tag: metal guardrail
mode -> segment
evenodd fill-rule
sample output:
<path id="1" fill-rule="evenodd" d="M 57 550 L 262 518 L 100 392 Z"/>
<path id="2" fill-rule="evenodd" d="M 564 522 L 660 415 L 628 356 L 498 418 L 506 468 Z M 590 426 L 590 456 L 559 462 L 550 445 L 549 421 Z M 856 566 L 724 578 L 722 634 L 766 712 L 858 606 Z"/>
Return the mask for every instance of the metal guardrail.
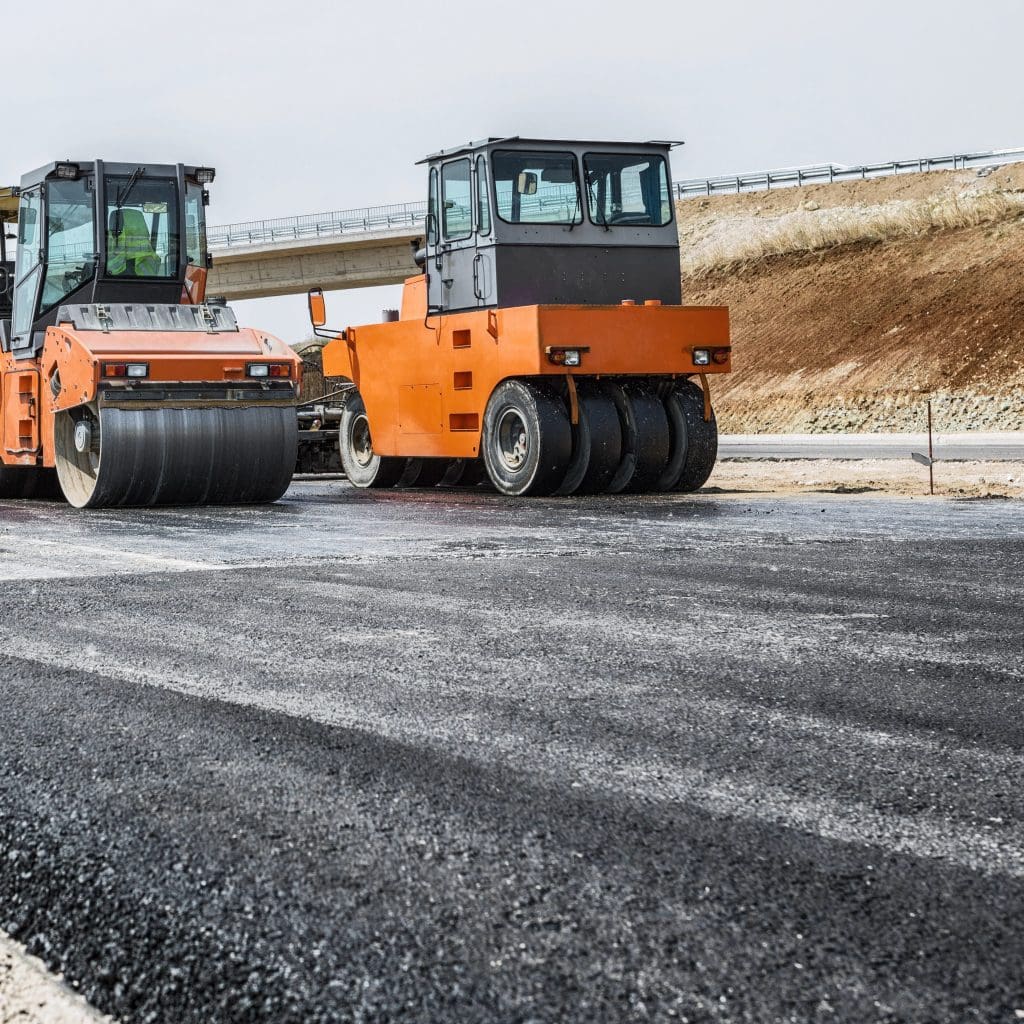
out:
<path id="1" fill-rule="evenodd" d="M 375 231 L 402 227 L 419 228 L 424 223 L 427 207 L 426 201 L 321 213 L 285 218 L 252 221 L 222 226 L 213 226 L 208 229 L 208 245 L 212 250 L 245 245 L 350 234 L 363 234 Z"/>
<path id="2" fill-rule="evenodd" d="M 677 198 L 682 199 L 720 194 L 738 193 L 852 180 L 858 180 L 932 171 L 995 167 L 1005 164 L 1024 162 L 1024 148 L 994 151 L 851 166 L 831 164 L 814 165 L 700 179 L 689 179 L 675 182 L 674 189 Z"/>
<path id="3" fill-rule="evenodd" d="M 1024 161 L 1024 148 L 1011 149 L 852 166 L 824 164 L 674 182 L 673 191 L 678 199 L 874 178 L 941 170 L 979 169 Z M 428 209 L 425 201 L 216 226 L 208 228 L 208 246 L 214 250 L 238 246 L 313 238 L 361 234 L 393 228 L 421 229 Z"/>

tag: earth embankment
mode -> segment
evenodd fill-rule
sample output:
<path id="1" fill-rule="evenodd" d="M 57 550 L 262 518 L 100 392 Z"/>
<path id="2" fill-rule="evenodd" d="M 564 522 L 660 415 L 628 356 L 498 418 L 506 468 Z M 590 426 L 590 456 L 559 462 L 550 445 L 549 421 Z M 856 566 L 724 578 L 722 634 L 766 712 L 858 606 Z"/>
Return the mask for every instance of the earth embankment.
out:
<path id="1" fill-rule="evenodd" d="M 685 302 L 729 305 L 734 333 L 734 374 L 714 384 L 721 427 L 726 432 L 910 431 L 924 427 L 926 399 L 931 398 L 939 431 L 1024 429 L 1024 167 L 1007 167 L 981 177 L 975 172 L 945 172 L 685 201 L 678 204 Z"/>

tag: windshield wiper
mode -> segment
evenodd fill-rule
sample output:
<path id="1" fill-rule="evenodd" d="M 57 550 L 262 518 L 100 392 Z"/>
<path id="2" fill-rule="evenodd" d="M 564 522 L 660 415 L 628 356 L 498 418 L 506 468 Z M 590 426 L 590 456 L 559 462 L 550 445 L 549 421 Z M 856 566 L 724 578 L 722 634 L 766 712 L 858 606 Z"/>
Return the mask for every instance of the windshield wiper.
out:
<path id="1" fill-rule="evenodd" d="M 119 210 L 122 209 L 134 188 L 142 176 L 145 172 L 145 167 L 139 165 L 132 173 L 128 180 L 118 193 L 115 204 L 115 208 Z"/>
<path id="2" fill-rule="evenodd" d="M 592 211 L 600 208 L 601 218 L 596 222 L 603 227 L 606 232 L 610 230 L 606 215 L 603 208 L 599 204 L 594 194 L 594 181 L 588 181 L 588 195 Z"/>
<path id="3" fill-rule="evenodd" d="M 572 231 L 576 223 L 576 215 L 580 212 L 581 198 L 578 183 L 575 192 L 575 204 L 571 216 L 568 228 L 568 232 Z"/>

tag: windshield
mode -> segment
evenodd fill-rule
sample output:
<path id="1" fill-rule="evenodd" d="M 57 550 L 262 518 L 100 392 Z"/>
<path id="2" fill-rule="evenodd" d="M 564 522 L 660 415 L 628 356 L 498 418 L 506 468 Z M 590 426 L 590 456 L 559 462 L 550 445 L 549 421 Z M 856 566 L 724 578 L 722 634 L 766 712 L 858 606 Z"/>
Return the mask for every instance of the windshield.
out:
<path id="1" fill-rule="evenodd" d="M 494 152 L 492 159 L 497 213 L 504 222 L 516 224 L 578 224 L 582 222 L 582 208 L 576 159 L 571 152 L 534 152 L 507 150 Z"/>
<path id="2" fill-rule="evenodd" d="M 47 185 L 46 202 L 47 260 L 41 302 L 41 312 L 52 308 L 94 276 L 96 255 L 93 184 L 92 177 L 84 177 L 77 180 L 52 180 Z"/>
<path id="3" fill-rule="evenodd" d="M 177 188 L 175 181 L 163 179 L 148 179 L 137 171 L 132 177 L 109 177 L 106 182 L 107 275 L 149 278 L 169 278 L 177 276 L 179 247 Z"/>
<path id="4" fill-rule="evenodd" d="M 654 154 L 585 154 L 584 161 L 589 216 L 594 223 L 604 226 L 627 225 L 664 226 L 672 222 L 672 208 L 666 162 L 662 156 Z"/>

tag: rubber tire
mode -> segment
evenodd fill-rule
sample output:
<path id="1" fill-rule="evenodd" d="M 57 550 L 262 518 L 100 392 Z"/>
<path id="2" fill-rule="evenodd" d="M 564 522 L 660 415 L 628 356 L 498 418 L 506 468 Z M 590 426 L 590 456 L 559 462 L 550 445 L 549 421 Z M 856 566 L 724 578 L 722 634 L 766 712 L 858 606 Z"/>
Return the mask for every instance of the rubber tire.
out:
<path id="1" fill-rule="evenodd" d="M 450 460 L 450 464 L 439 485 L 446 488 L 455 487 L 470 488 L 475 487 L 487 479 L 487 473 L 482 458 L 458 458 Z"/>
<path id="2" fill-rule="evenodd" d="M 685 464 L 688 441 L 687 421 L 684 406 L 686 402 L 676 387 L 676 382 L 672 381 L 663 387 L 662 395 L 670 430 L 670 453 L 666 467 L 653 489 L 659 492 L 667 492 L 675 489 L 682 475 Z"/>
<path id="3" fill-rule="evenodd" d="M 573 455 L 564 480 L 556 492 L 561 495 L 578 494 L 595 494 L 604 492 L 613 478 L 621 462 L 623 438 L 619 417 L 614 401 L 604 392 L 581 383 L 576 385 L 579 415 L 577 424 L 573 429 Z"/>
<path id="4" fill-rule="evenodd" d="M 685 460 L 679 477 L 674 486 L 675 491 L 690 492 L 699 490 L 709 479 L 717 461 L 718 441 L 717 419 L 712 408 L 710 422 L 704 420 L 704 394 L 702 388 L 688 379 L 675 386 L 675 398 L 685 420 L 686 441 Z"/>
<path id="5" fill-rule="evenodd" d="M 346 399 L 339 426 L 339 450 L 343 469 L 349 481 L 355 486 L 361 488 L 382 488 L 394 486 L 402 475 L 408 460 L 404 458 L 373 455 L 367 465 L 361 465 L 356 458 L 353 449 L 353 433 L 361 418 L 366 418 L 365 404 L 357 391 L 352 391 Z"/>
<path id="6" fill-rule="evenodd" d="M 653 390 L 642 385 L 630 384 L 625 385 L 609 384 L 606 388 L 618 411 L 623 435 L 622 456 L 618 467 L 607 489 L 610 493 L 635 493 L 654 490 L 667 465 L 670 451 L 670 435 L 668 419 L 664 406 Z"/>
<path id="7" fill-rule="evenodd" d="M 489 478 L 499 492 L 511 496 L 552 494 L 563 481 L 572 456 L 572 432 L 567 412 L 563 403 L 546 389 L 532 382 L 512 379 L 504 381 L 496 387 L 489 400 L 485 411 L 481 447 Z M 500 451 L 498 427 L 507 412 L 514 412 L 522 422 L 527 435 L 526 456 L 520 467 L 511 468 Z"/>
<path id="8" fill-rule="evenodd" d="M 423 457 L 409 460 L 410 464 L 403 476 L 402 486 L 408 487 L 429 488 L 437 486 L 451 469 L 452 460 L 444 458 Z"/>

